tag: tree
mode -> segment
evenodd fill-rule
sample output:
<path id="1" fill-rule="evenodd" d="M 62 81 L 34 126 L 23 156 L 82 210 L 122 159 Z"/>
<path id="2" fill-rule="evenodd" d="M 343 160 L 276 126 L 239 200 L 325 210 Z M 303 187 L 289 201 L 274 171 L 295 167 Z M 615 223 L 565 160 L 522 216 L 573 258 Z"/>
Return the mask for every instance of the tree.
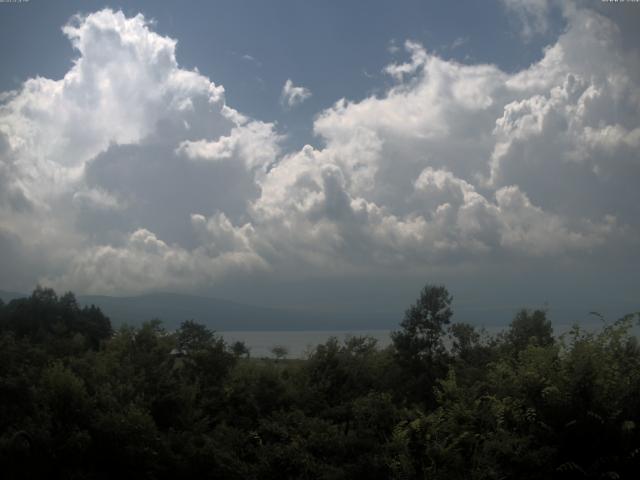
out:
<path id="1" fill-rule="evenodd" d="M 433 357 L 444 350 L 442 339 L 445 325 L 449 324 L 453 313 L 451 309 L 452 297 L 444 286 L 435 286 L 428 284 L 422 289 L 419 299 L 405 313 L 404 319 L 401 323 L 402 330 L 391 333 L 394 345 L 400 356 L 415 359 Z"/>
<path id="2" fill-rule="evenodd" d="M 554 344 L 553 330 L 551 321 L 546 318 L 546 311 L 540 310 L 530 311 L 522 308 L 515 316 L 505 336 L 508 345 L 512 347 L 515 353 L 525 349 L 528 345 L 532 343 L 538 346 L 546 346 Z"/>
<path id="3" fill-rule="evenodd" d="M 205 326 L 192 320 L 183 321 L 177 332 L 177 347 L 186 353 L 205 349 L 213 345 L 216 339 L 214 333 Z"/>
<path id="4" fill-rule="evenodd" d="M 245 343 L 246 342 L 240 341 L 236 341 L 231 345 L 231 349 L 233 353 L 236 357 L 247 357 L 247 359 L 250 355 L 250 350 Z"/>
<path id="5" fill-rule="evenodd" d="M 99 308 L 92 305 L 81 309 L 73 293 L 68 292 L 58 297 L 53 289 L 46 289 L 38 286 L 30 297 L 15 299 L 3 308 L 0 320 L 0 330 L 7 329 L 13 331 L 18 338 L 28 338 L 32 341 L 43 345 L 47 350 L 60 356 L 70 353 L 75 348 L 82 349 L 85 344 L 93 349 L 97 350 L 101 342 L 108 339 L 112 334 L 112 328 L 109 318 L 105 316 Z"/>
<path id="6" fill-rule="evenodd" d="M 276 345 L 271 348 L 271 352 L 276 358 L 278 360 L 284 359 L 289 353 L 289 352 L 288 348 L 282 345 Z"/>
<path id="7" fill-rule="evenodd" d="M 176 341 L 179 351 L 185 355 L 183 362 L 187 374 L 191 380 L 200 383 L 201 393 L 207 393 L 212 400 L 216 395 L 221 386 L 223 381 L 238 358 L 228 351 L 227 346 L 223 339 L 205 326 L 192 320 L 188 320 L 182 323 L 176 334 Z"/>
<path id="8" fill-rule="evenodd" d="M 473 325 L 466 323 L 454 323 L 449 327 L 449 331 L 452 338 L 452 352 L 458 356 L 465 356 L 476 347 L 480 340 L 480 334 L 475 329 Z"/>
<path id="9" fill-rule="evenodd" d="M 437 378 L 441 378 L 446 372 L 445 358 L 446 352 L 443 341 L 445 326 L 449 324 L 453 313 L 451 307 L 452 297 L 444 286 L 427 284 L 422 290 L 418 299 L 405 313 L 404 319 L 401 323 L 402 330 L 393 332 L 392 337 L 398 363 L 409 376 L 409 388 L 416 400 L 433 401 L 432 389 Z"/>

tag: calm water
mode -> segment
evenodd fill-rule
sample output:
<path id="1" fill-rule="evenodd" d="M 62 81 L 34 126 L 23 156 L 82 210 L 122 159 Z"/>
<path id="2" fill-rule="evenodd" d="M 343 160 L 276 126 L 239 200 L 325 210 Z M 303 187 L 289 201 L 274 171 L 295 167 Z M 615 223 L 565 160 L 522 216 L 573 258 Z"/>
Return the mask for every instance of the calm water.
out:
<path id="1" fill-rule="evenodd" d="M 277 345 L 285 346 L 289 352 L 288 358 L 301 358 L 312 348 L 327 341 L 332 335 L 342 341 L 348 336 L 370 336 L 378 340 L 378 347 L 384 347 L 390 344 L 390 330 L 355 330 L 353 331 L 235 331 L 219 332 L 224 338 L 227 343 L 242 341 L 248 346 L 252 357 L 272 357 L 271 348 Z"/>
<path id="2" fill-rule="evenodd" d="M 289 352 L 287 358 L 303 358 L 313 347 L 326 342 L 331 336 L 336 337 L 341 341 L 350 336 L 370 336 L 376 339 L 380 348 L 386 347 L 391 343 L 390 334 L 392 330 L 342 330 L 338 331 L 235 331 L 219 332 L 224 338 L 227 343 L 242 341 L 249 347 L 251 356 L 255 358 L 264 357 L 272 357 L 271 349 L 275 346 L 285 346 Z M 557 336 L 568 332 L 574 324 L 554 324 L 554 332 Z M 602 327 L 603 323 L 583 323 L 580 327 L 588 331 L 597 331 Z M 485 326 L 484 328 L 487 334 L 494 335 L 507 328 L 506 326 Z M 637 335 L 640 331 L 637 326 L 634 330 Z"/>

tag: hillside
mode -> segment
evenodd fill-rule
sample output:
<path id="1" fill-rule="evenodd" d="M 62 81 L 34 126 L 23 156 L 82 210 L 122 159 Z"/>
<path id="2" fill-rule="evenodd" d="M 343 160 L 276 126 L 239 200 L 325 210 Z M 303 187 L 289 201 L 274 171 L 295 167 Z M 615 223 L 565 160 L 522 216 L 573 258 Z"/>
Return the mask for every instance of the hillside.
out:
<path id="1" fill-rule="evenodd" d="M 191 319 L 206 325 L 210 328 L 218 331 L 241 330 L 332 330 L 386 328 L 393 324 L 393 320 L 387 321 L 388 316 L 350 315 L 343 313 L 326 314 L 315 311 L 280 309 L 243 304 L 215 298 L 169 293 L 155 293 L 136 296 L 122 297 L 95 295 L 81 295 L 77 297 L 80 305 L 96 305 L 107 315 L 115 326 L 125 323 L 137 325 L 144 321 L 156 318 L 162 320 L 166 327 L 172 329 L 177 327 L 185 320 Z M 0 299 L 6 302 L 27 295 L 14 292 L 0 291 Z"/>

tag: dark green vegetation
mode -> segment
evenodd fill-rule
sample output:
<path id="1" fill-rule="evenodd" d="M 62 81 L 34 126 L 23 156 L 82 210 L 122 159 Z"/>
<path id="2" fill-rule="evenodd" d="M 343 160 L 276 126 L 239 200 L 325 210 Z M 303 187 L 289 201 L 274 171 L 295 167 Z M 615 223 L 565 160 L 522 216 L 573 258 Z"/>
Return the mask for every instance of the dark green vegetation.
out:
<path id="1" fill-rule="evenodd" d="M 0 304 L 0 462 L 3 478 L 93 478 L 352 479 L 427 478 L 431 479 L 636 478 L 640 468 L 640 345 L 631 330 L 638 315 L 630 315 L 591 334 L 576 328 L 558 340 L 544 311 L 520 311 L 506 331 L 492 338 L 466 324 L 452 323 L 451 297 L 444 287 L 427 286 L 393 335 L 393 345 L 381 351 L 371 338 L 334 339 L 318 346 L 306 360 L 251 359 L 242 344 L 229 345 L 204 326 L 187 321 L 175 332 L 165 331 L 159 322 L 150 321 L 138 328 L 122 327 L 113 333 L 109 320 L 96 308 L 80 308 L 71 293 L 58 297 L 53 291 L 39 288 L 28 298 Z"/>

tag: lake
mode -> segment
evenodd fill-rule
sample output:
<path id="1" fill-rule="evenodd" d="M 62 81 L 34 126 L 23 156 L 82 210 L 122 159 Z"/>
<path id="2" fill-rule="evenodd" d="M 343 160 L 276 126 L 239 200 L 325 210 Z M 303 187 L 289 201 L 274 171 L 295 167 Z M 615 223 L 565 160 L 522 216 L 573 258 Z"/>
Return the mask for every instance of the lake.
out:
<path id="1" fill-rule="evenodd" d="M 306 352 L 318 345 L 324 343 L 331 337 L 337 337 L 341 342 L 348 336 L 370 336 L 378 340 L 378 347 L 384 347 L 390 344 L 390 330 L 344 330 L 340 331 L 236 331 L 218 332 L 228 344 L 237 341 L 243 341 L 250 350 L 251 357 L 272 357 L 271 348 L 277 345 L 285 346 L 289 352 L 287 358 L 303 358 Z"/>
<path id="2" fill-rule="evenodd" d="M 341 342 L 348 336 L 370 336 L 378 340 L 378 347 L 383 348 L 391 343 L 390 334 L 392 330 L 380 329 L 368 330 L 286 331 L 227 331 L 217 332 L 230 344 L 236 341 L 243 341 L 250 350 L 250 355 L 255 358 L 266 357 L 272 357 L 271 348 L 275 346 L 285 346 L 288 350 L 287 358 L 303 358 L 307 352 L 314 347 L 325 342 L 331 337 L 337 337 Z M 553 324 L 555 336 L 559 336 L 570 331 L 574 324 Z M 604 325 L 600 322 L 585 322 L 581 324 L 581 328 L 587 331 L 596 332 Z M 498 326 L 485 326 L 484 330 L 490 335 L 494 335 L 508 328 L 505 324 Z M 448 344 L 450 340 L 446 338 L 444 343 Z M 638 326 L 633 330 L 638 334 Z"/>

